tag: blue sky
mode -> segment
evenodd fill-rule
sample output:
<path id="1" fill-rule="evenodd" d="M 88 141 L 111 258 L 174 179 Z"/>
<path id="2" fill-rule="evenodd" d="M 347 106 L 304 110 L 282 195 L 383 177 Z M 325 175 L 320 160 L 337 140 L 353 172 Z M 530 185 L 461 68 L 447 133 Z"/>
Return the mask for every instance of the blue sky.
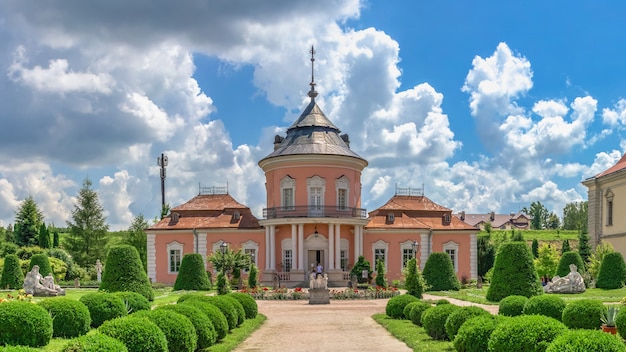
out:
<path id="1" fill-rule="evenodd" d="M 427 197 L 456 211 L 510 213 L 538 200 L 560 215 L 566 202 L 586 200 L 587 194 L 580 181 L 613 165 L 623 155 L 626 118 L 626 68 L 623 57 L 626 31 L 621 18 L 626 6 L 620 2 L 480 2 L 336 1 L 181 1 L 114 0 L 97 5 L 57 0 L 35 5 L 16 0 L 0 0 L 0 134 L 0 225 L 12 224 L 18 204 L 30 193 L 40 205 L 48 222 L 63 225 L 70 217 L 75 197 L 85 176 L 93 180 L 113 229 L 124 229 L 139 212 L 152 219 L 159 212 L 160 190 L 156 157 L 164 151 L 169 157 L 167 201 L 175 206 L 196 195 L 198 184 L 222 186 L 228 183 L 231 195 L 260 215 L 265 199 L 263 174 L 256 163 L 271 151 L 274 134 L 283 134 L 305 105 L 310 75 L 309 47 L 315 44 L 318 102 L 329 118 L 352 139 L 351 147 L 371 163 L 363 175 L 363 206 L 372 211 L 393 195 L 395 186 L 425 186 Z"/>

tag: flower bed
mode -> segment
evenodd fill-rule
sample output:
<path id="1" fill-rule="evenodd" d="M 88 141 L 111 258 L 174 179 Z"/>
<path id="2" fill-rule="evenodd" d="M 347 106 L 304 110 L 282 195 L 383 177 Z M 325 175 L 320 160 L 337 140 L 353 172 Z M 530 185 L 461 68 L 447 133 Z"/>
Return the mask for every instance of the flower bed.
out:
<path id="1" fill-rule="evenodd" d="M 400 294 L 397 288 L 370 287 L 366 289 L 329 289 L 330 299 L 342 300 L 363 299 L 381 299 L 390 298 Z M 308 289 L 297 287 L 293 289 L 284 288 L 274 289 L 266 287 L 251 289 L 246 287 L 239 292 L 250 294 L 255 300 L 308 300 L 309 296 Z"/>

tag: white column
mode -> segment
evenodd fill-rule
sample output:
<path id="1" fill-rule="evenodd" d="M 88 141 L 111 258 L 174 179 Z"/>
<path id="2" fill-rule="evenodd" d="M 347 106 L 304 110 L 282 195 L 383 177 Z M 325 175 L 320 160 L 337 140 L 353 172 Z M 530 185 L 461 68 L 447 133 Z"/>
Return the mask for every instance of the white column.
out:
<path id="1" fill-rule="evenodd" d="M 341 235 L 340 224 L 336 224 L 335 227 L 335 259 L 336 269 L 341 269 L 341 249 L 340 245 Z"/>
<path id="2" fill-rule="evenodd" d="M 297 266 L 297 257 L 298 259 L 297 252 L 297 244 L 296 239 L 297 231 L 296 224 L 292 224 L 291 227 L 292 250 L 292 254 L 291 271 L 295 270 Z"/>
<path id="3" fill-rule="evenodd" d="M 423 270 L 424 266 L 425 263 L 428 258 L 429 252 L 429 246 L 430 246 L 428 233 L 423 233 L 420 235 L 419 252 L 419 264 L 420 270 Z"/>
<path id="4" fill-rule="evenodd" d="M 270 225 L 270 270 L 276 270 L 276 253 L 275 234 L 275 225 Z"/>
<path id="5" fill-rule="evenodd" d="M 354 229 L 354 262 L 356 263 L 358 259 L 359 253 L 359 229 L 358 231 L 359 226 L 355 224 Z"/>
<path id="6" fill-rule="evenodd" d="M 270 259 L 271 255 L 270 250 L 270 227 L 266 225 L 265 230 L 265 270 L 269 270 L 270 266 Z"/>
<path id="7" fill-rule="evenodd" d="M 364 253 L 364 227 L 361 225 L 359 225 L 359 255 L 363 255 Z"/>
<path id="8" fill-rule="evenodd" d="M 305 259 L 304 252 L 303 229 L 303 224 L 298 224 L 298 260 L 298 269 L 301 270 L 305 269 L 304 266 L 304 257 Z"/>
<path id="9" fill-rule="evenodd" d="M 334 225 L 332 224 L 328 224 L 328 266 L 327 270 L 334 270 Z"/>
<path id="10" fill-rule="evenodd" d="M 477 235 L 474 233 L 470 235 L 470 275 L 472 279 L 476 279 L 477 277 Z"/>
<path id="11" fill-rule="evenodd" d="M 147 265 L 148 277 L 152 279 L 152 283 L 157 281 L 156 274 L 157 270 L 156 263 L 156 234 L 146 234 L 147 242 Z M 169 255 L 166 252 L 165 255 Z M 169 270 L 166 267 L 165 270 Z"/>

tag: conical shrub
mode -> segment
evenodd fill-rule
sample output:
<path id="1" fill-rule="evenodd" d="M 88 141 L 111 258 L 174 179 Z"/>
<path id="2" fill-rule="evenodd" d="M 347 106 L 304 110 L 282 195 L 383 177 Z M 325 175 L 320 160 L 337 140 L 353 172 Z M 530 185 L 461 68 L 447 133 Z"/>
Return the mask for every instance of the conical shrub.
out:
<path id="1" fill-rule="evenodd" d="M 176 290 L 190 290 L 207 291 L 211 289 L 211 284 L 208 278 L 201 254 L 191 253 L 183 256 L 183 257 L 173 289 Z"/>
<path id="2" fill-rule="evenodd" d="M 39 272 L 42 277 L 44 277 L 51 273 L 54 275 L 47 255 L 45 254 L 36 254 L 31 257 L 31 259 L 29 265 L 29 271 L 33 269 L 34 264 L 39 266 Z"/>
<path id="3" fill-rule="evenodd" d="M 448 254 L 441 252 L 436 252 L 431 254 L 425 264 L 424 269 L 422 274 L 429 287 L 428 291 L 437 291 L 460 290 L 460 283 L 455 273 L 453 264 Z"/>
<path id="4" fill-rule="evenodd" d="M 616 289 L 624 287 L 624 281 L 626 277 L 626 266 L 622 254 L 619 252 L 605 254 L 602 260 L 599 271 L 596 283 L 596 288 L 611 289 Z"/>
<path id="5" fill-rule="evenodd" d="M 577 271 L 582 275 L 584 274 L 585 268 L 582 258 L 578 252 L 569 251 L 564 253 L 563 253 L 560 260 L 557 268 L 556 275 L 563 277 L 568 275 L 570 271 L 569 265 L 573 264 L 577 266 Z"/>
<path id="6" fill-rule="evenodd" d="M 111 292 L 127 291 L 136 292 L 144 296 L 150 301 L 154 301 L 154 293 L 136 248 L 129 245 L 118 245 L 111 248 L 107 256 L 106 264 L 102 276 L 102 281 L 99 290 Z"/>
<path id="7" fill-rule="evenodd" d="M 489 301 L 498 302 L 503 298 L 512 295 L 516 295 L 530 297 L 543 293 L 539 279 L 533 263 L 532 255 L 530 249 L 526 243 L 522 242 L 510 242 L 502 245 L 497 254 L 493 269 L 493 274 L 489 288 L 486 297 Z"/>
<path id="8" fill-rule="evenodd" d="M 24 275 L 21 269 L 19 259 L 16 254 L 10 254 L 5 257 L 4 264 L 0 281 L 0 288 L 7 289 L 20 289 L 23 287 L 24 279 Z"/>

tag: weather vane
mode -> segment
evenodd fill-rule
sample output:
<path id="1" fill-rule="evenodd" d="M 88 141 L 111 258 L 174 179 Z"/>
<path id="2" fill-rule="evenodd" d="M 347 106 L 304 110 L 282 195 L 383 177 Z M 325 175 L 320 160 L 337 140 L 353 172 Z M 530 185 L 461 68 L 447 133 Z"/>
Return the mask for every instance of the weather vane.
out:
<path id="1" fill-rule="evenodd" d="M 316 52 L 313 45 L 312 44 L 310 52 L 311 56 L 311 74 L 312 78 L 310 83 L 311 89 L 308 94 L 309 98 L 310 96 L 313 101 L 318 94 L 315 90 L 315 86 L 316 84 L 314 80 L 314 63 L 315 59 L 314 56 Z"/>

